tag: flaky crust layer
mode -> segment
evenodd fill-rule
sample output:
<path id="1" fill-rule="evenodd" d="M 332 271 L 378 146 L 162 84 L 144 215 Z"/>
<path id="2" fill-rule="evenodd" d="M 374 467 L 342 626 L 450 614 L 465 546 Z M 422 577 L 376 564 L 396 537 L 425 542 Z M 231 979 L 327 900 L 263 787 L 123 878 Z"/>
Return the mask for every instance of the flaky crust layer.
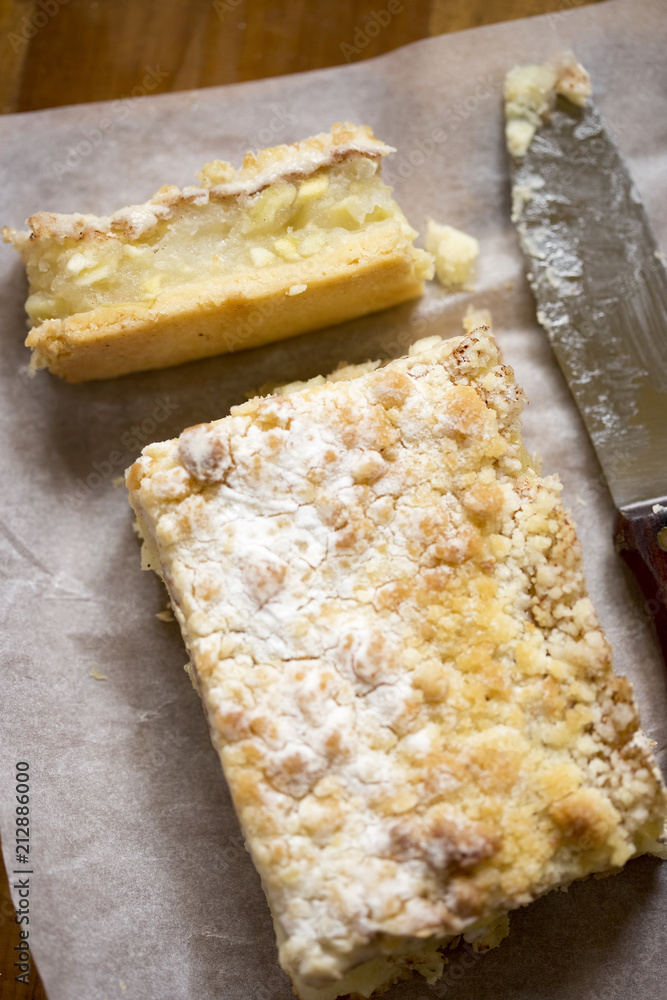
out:
<path id="1" fill-rule="evenodd" d="M 89 214 L 59 214 L 48 212 L 37 212 L 27 220 L 34 238 L 77 239 L 116 232 L 132 240 L 151 232 L 160 220 L 169 219 L 177 207 L 190 203 L 198 205 L 243 194 L 254 194 L 280 178 L 304 176 L 322 167 L 329 166 L 352 154 L 358 154 L 377 159 L 396 150 L 375 137 L 370 127 L 336 122 L 330 131 L 290 144 L 247 153 L 240 169 L 236 170 L 230 163 L 217 161 L 207 164 L 199 177 L 201 186 L 187 186 L 181 189 L 174 185 L 165 185 L 146 203 L 125 207 L 109 216 L 100 217 Z"/>
<path id="2" fill-rule="evenodd" d="M 648 743 L 641 735 L 631 685 L 612 671 L 610 652 L 586 589 L 578 540 L 555 477 L 539 477 L 523 448 L 519 429 L 522 395 L 487 331 L 479 330 L 356 377 L 250 401 L 219 422 L 188 429 L 175 441 L 150 445 L 127 473 L 131 500 L 147 543 L 148 563 L 163 575 L 191 657 L 214 741 L 276 923 L 281 963 L 305 1000 L 363 991 L 354 976 L 389 961 L 373 982 L 377 989 L 409 969 L 437 976 L 437 949 L 458 933 L 479 934 L 500 915 L 591 872 L 613 870 L 651 846 L 665 815 L 665 791 Z"/>

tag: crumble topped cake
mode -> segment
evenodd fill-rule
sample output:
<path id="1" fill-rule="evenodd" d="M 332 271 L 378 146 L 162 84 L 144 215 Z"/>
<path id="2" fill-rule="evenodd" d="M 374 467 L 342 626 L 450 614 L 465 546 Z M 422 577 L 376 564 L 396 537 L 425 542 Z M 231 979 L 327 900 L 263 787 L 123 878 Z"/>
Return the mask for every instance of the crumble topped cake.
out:
<path id="1" fill-rule="evenodd" d="M 186 429 L 179 439 L 147 446 L 126 479 L 145 544 L 145 564 L 164 578 L 193 664 L 193 673 L 238 814 L 273 914 L 281 961 L 302 1000 L 330 1000 L 341 995 L 368 997 L 416 971 L 433 983 L 443 970 L 443 947 L 460 935 L 483 949 L 507 934 L 507 912 L 591 872 L 614 871 L 637 853 L 656 850 L 666 809 L 665 790 L 639 721 L 629 682 L 612 672 L 610 650 L 587 593 L 574 523 L 561 505 L 558 478 L 538 476 L 520 440 L 522 394 L 486 328 L 446 342 L 433 337 L 387 367 L 367 365 L 235 407 L 223 420 Z"/>
<path id="2" fill-rule="evenodd" d="M 391 306 L 422 294 L 424 279 L 433 276 L 432 257 L 412 244 L 416 235 L 380 177 L 380 158 L 394 150 L 374 137 L 370 128 L 346 123 L 301 142 L 247 154 L 239 171 L 221 160 L 206 164 L 198 177 L 201 185 L 183 188 L 164 185 L 148 203 L 123 208 L 109 217 L 37 213 L 29 218 L 30 232 L 3 228 L 4 240 L 11 241 L 26 263 L 31 290 L 26 307 L 33 328 L 25 343 L 33 349 L 32 368 L 45 367 L 72 382 L 107 378 L 264 344 Z"/>

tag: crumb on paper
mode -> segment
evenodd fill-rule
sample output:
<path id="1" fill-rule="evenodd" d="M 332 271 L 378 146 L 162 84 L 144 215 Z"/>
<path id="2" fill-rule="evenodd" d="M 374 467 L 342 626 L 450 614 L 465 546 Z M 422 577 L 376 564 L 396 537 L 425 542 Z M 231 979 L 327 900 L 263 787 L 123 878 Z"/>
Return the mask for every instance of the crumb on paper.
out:
<path id="1" fill-rule="evenodd" d="M 90 669 L 89 676 L 96 680 L 101 681 L 107 681 L 108 677 L 100 672 L 98 668 L 97 664 L 93 664 Z"/>
<path id="2" fill-rule="evenodd" d="M 473 330 L 485 327 L 490 330 L 492 327 L 492 315 L 489 309 L 476 307 L 472 305 L 468 305 L 464 314 L 462 322 L 463 328 L 466 334 L 470 334 Z"/>
<path id="3" fill-rule="evenodd" d="M 112 488 L 116 489 L 124 485 L 125 479 L 124 475 L 118 475 L 112 479 Z"/>
<path id="4" fill-rule="evenodd" d="M 451 291 L 466 290 L 474 290 L 474 281 L 479 250 L 479 243 L 476 238 L 451 226 L 440 224 L 427 217 L 427 230 L 425 240 L 425 248 L 434 255 L 436 275 L 443 286 Z"/>
<path id="5" fill-rule="evenodd" d="M 184 666 L 184 669 L 188 676 L 190 680 L 195 691 L 198 691 L 195 678 L 195 673 L 193 665 L 189 660 Z"/>
<path id="6" fill-rule="evenodd" d="M 175 621 L 175 618 L 172 609 L 169 607 L 159 612 L 155 615 L 157 619 L 163 622 L 171 622 Z"/>
<path id="7" fill-rule="evenodd" d="M 472 945 L 473 952 L 482 954 L 498 946 L 510 933 L 509 914 L 502 914 L 495 919 L 481 928 L 474 931 L 468 931 L 463 935 L 464 939 L 467 943 Z"/>
<path id="8" fill-rule="evenodd" d="M 119 980 L 120 989 L 123 991 L 125 991 L 127 990 L 127 986 L 123 980 Z"/>
<path id="9" fill-rule="evenodd" d="M 575 500 L 574 502 L 575 506 L 587 506 L 588 502 L 578 494 L 575 495 Z"/>

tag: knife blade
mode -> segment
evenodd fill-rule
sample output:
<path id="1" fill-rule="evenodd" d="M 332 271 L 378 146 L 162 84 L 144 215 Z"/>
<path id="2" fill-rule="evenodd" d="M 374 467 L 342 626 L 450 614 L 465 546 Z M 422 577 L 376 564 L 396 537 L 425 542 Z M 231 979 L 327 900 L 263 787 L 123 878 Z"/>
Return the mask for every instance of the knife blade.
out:
<path id="1" fill-rule="evenodd" d="M 593 443 L 618 513 L 615 534 L 616 547 L 634 574 L 644 594 L 646 614 L 653 618 L 667 663 L 667 467 L 665 441 L 667 426 L 667 276 L 664 263 L 633 180 L 597 108 L 590 101 L 581 107 L 559 95 L 551 112 L 537 129 L 524 154 L 512 155 L 512 215 L 528 265 L 528 278 L 537 302 L 537 318 L 545 329 Z"/>

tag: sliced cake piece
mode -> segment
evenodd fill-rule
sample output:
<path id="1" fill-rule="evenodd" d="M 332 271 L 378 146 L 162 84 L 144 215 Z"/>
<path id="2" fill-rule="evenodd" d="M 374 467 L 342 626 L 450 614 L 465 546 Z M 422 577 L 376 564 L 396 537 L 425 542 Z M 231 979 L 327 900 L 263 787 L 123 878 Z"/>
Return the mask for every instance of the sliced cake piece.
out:
<path id="1" fill-rule="evenodd" d="M 33 349 L 32 367 L 46 367 L 70 381 L 102 379 L 260 345 L 375 311 L 420 295 L 433 270 L 431 255 L 412 246 L 416 235 L 380 177 L 380 159 L 393 149 L 375 138 L 370 128 L 347 124 L 298 143 L 248 154 L 240 171 L 219 160 L 205 165 L 197 187 L 164 186 L 148 203 L 125 208 L 108 217 L 38 213 L 29 219 L 30 233 L 3 228 L 4 239 L 12 242 L 26 263 L 31 290 L 26 306 L 33 328 L 25 342 Z"/>
<path id="2" fill-rule="evenodd" d="M 520 440 L 521 393 L 485 328 L 451 341 L 424 341 L 425 349 L 380 368 L 345 369 L 330 383 L 292 385 L 290 393 L 252 399 L 220 421 L 188 428 L 176 440 L 150 445 L 128 472 L 127 485 L 145 542 L 146 566 L 162 574 L 183 633 L 215 744 L 275 921 L 280 960 L 302 1000 L 368 997 L 415 970 L 434 982 L 444 967 L 443 947 L 462 934 L 479 948 L 495 944 L 507 933 L 507 912 L 591 872 L 614 871 L 637 853 L 655 850 L 666 810 L 665 791 L 626 679 L 613 674 L 608 646 L 586 590 L 580 548 L 556 478 L 538 476 Z"/>

